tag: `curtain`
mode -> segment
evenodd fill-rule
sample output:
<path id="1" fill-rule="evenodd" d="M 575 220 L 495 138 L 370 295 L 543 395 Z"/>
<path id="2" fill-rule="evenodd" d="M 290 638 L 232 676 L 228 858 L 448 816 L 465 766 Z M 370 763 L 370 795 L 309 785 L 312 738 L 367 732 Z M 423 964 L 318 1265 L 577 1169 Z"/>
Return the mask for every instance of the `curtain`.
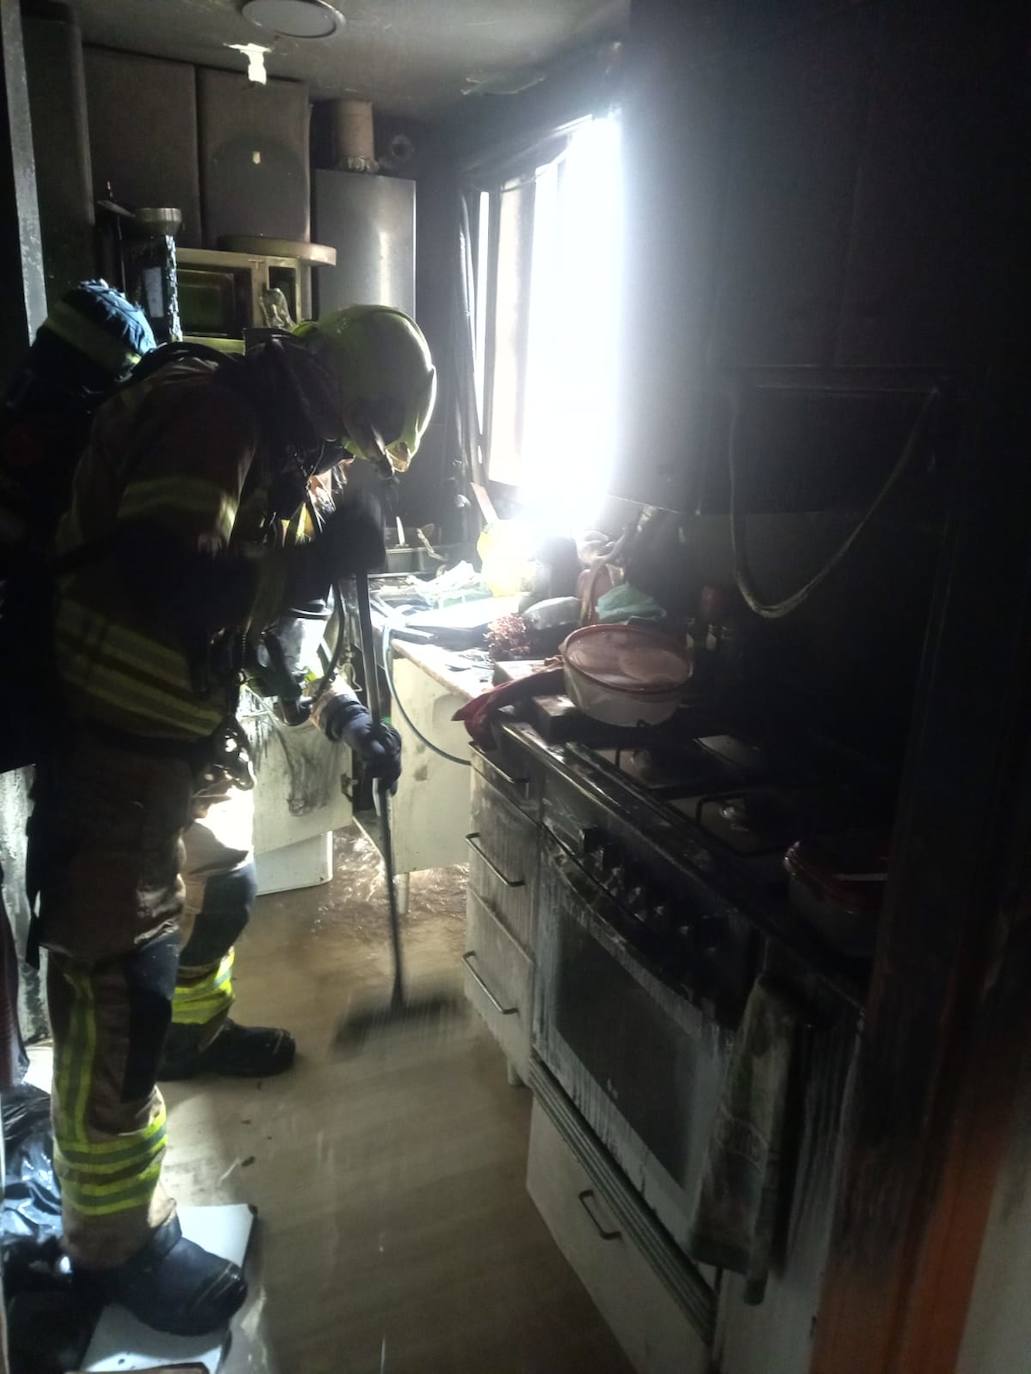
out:
<path id="1" fill-rule="evenodd" d="M 523 435 L 537 170 L 561 157 L 568 143 L 568 133 L 553 134 L 516 147 L 469 167 L 459 194 L 457 255 L 452 282 L 451 326 L 451 393 L 448 397 L 447 449 L 458 455 L 469 480 L 483 485 L 489 479 L 517 486 Z M 486 436 L 490 437 L 490 462 L 487 470 Z"/>
<path id="2" fill-rule="evenodd" d="M 468 194 L 460 194 L 459 201 L 458 263 L 454 276 L 451 344 L 454 369 L 454 401 L 451 410 L 452 427 L 449 436 L 451 450 L 460 455 L 467 471 L 475 482 L 482 483 L 485 479 L 482 464 L 481 427 L 477 397 L 475 363 L 474 266 L 473 218 L 471 214 Z"/>

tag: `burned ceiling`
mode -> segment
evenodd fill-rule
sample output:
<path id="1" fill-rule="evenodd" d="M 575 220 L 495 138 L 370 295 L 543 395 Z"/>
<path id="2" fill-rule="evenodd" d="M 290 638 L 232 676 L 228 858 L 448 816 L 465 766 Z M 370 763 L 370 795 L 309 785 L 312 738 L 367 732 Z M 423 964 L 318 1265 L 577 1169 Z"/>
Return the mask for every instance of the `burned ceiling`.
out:
<path id="1" fill-rule="evenodd" d="M 571 49 L 619 34 L 626 22 L 629 0 L 333 0 L 345 20 L 331 37 L 311 40 L 282 38 L 248 21 L 240 12 L 240 0 L 72 0 L 88 43 L 242 71 L 246 59 L 230 45 L 263 44 L 271 49 L 264 62 L 270 75 L 306 80 L 314 98 L 356 96 L 371 99 L 382 111 L 413 116 L 431 116 L 476 90 L 503 91 L 531 83 L 543 67 Z"/>

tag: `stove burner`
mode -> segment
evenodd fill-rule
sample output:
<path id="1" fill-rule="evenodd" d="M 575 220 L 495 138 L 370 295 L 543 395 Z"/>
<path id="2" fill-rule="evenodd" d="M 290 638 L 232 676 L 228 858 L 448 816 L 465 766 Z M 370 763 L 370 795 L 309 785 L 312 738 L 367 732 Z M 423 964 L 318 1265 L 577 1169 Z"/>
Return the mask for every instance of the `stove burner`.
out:
<path id="1" fill-rule="evenodd" d="M 789 793 L 764 788 L 730 794 L 699 796 L 671 801 L 673 809 L 695 821 L 704 831 L 736 854 L 745 858 L 774 852 L 781 855 L 799 834 L 803 824 L 799 809 Z"/>
<path id="2" fill-rule="evenodd" d="M 788 887 L 783 862 L 787 850 L 798 841 L 838 833 L 870 819 L 851 786 L 821 769 L 819 773 L 784 740 L 763 741 L 761 746 L 742 735 L 727 732 L 656 745 L 583 750 L 606 769 L 615 772 L 650 798 L 651 803 L 695 826 L 714 848 L 742 865 L 742 871 L 766 890 Z"/>
<path id="3" fill-rule="evenodd" d="M 886 815 L 884 790 L 861 769 L 854 771 L 836 754 L 792 733 L 715 733 L 724 722 L 709 715 L 696 738 L 673 737 L 617 746 L 619 735 L 605 736 L 607 747 L 567 743 L 568 759 L 590 769 L 590 788 L 571 789 L 546 822 L 614 908 L 603 919 L 693 998 L 715 998 L 729 1017 L 749 979 L 755 930 L 828 980 L 856 1006 L 863 998 L 828 946 L 819 943 L 790 900 L 785 855 L 795 845 L 831 839 L 854 830 L 882 829 Z"/>
<path id="4" fill-rule="evenodd" d="M 698 745 L 725 766 L 731 769 L 744 779 L 755 780 L 767 774 L 769 770 L 768 762 L 763 750 L 757 746 L 732 735 L 720 735 L 701 738 Z"/>
<path id="5" fill-rule="evenodd" d="M 716 789 L 728 783 L 725 767 L 695 742 L 691 741 L 674 749 L 659 750 L 647 747 L 596 749 L 591 752 L 633 782 L 651 792 L 678 794 Z"/>

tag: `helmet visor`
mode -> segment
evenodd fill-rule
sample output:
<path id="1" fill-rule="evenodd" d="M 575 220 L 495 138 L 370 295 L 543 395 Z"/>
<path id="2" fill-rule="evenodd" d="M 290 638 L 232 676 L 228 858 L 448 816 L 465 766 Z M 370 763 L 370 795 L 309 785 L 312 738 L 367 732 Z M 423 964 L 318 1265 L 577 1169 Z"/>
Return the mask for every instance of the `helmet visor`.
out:
<path id="1" fill-rule="evenodd" d="M 375 425 L 359 409 L 351 408 L 345 418 L 345 433 L 342 441 L 342 447 L 348 454 L 374 463 L 384 476 L 389 476 L 395 471 L 388 448 Z"/>
<path id="2" fill-rule="evenodd" d="M 403 405 L 395 398 L 390 397 L 372 401 L 360 401 L 349 407 L 344 419 L 345 431 L 343 446 L 350 454 L 376 463 L 386 475 L 388 465 L 391 472 L 405 472 L 410 464 L 412 452 L 402 433 L 405 419 Z"/>

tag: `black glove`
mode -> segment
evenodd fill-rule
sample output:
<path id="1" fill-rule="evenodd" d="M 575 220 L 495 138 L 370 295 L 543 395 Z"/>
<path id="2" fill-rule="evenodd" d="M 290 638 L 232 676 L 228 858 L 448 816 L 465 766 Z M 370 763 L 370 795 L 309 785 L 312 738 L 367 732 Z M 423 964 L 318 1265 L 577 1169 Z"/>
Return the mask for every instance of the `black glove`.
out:
<path id="1" fill-rule="evenodd" d="M 318 717 L 319 726 L 330 740 L 346 742 L 360 757 L 365 771 L 371 778 L 387 782 L 392 795 L 395 791 L 401 772 L 401 738 L 395 729 L 384 722 L 376 723 L 365 707 L 353 699 L 338 698 L 328 703 Z"/>
<path id="2" fill-rule="evenodd" d="M 380 514 L 373 504 L 356 498 L 346 498 L 327 519 L 318 535 L 311 541 L 292 550 L 287 599 L 289 604 L 299 604 L 323 596 L 330 585 L 357 572 L 371 572 L 384 566 L 386 558 Z"/>

